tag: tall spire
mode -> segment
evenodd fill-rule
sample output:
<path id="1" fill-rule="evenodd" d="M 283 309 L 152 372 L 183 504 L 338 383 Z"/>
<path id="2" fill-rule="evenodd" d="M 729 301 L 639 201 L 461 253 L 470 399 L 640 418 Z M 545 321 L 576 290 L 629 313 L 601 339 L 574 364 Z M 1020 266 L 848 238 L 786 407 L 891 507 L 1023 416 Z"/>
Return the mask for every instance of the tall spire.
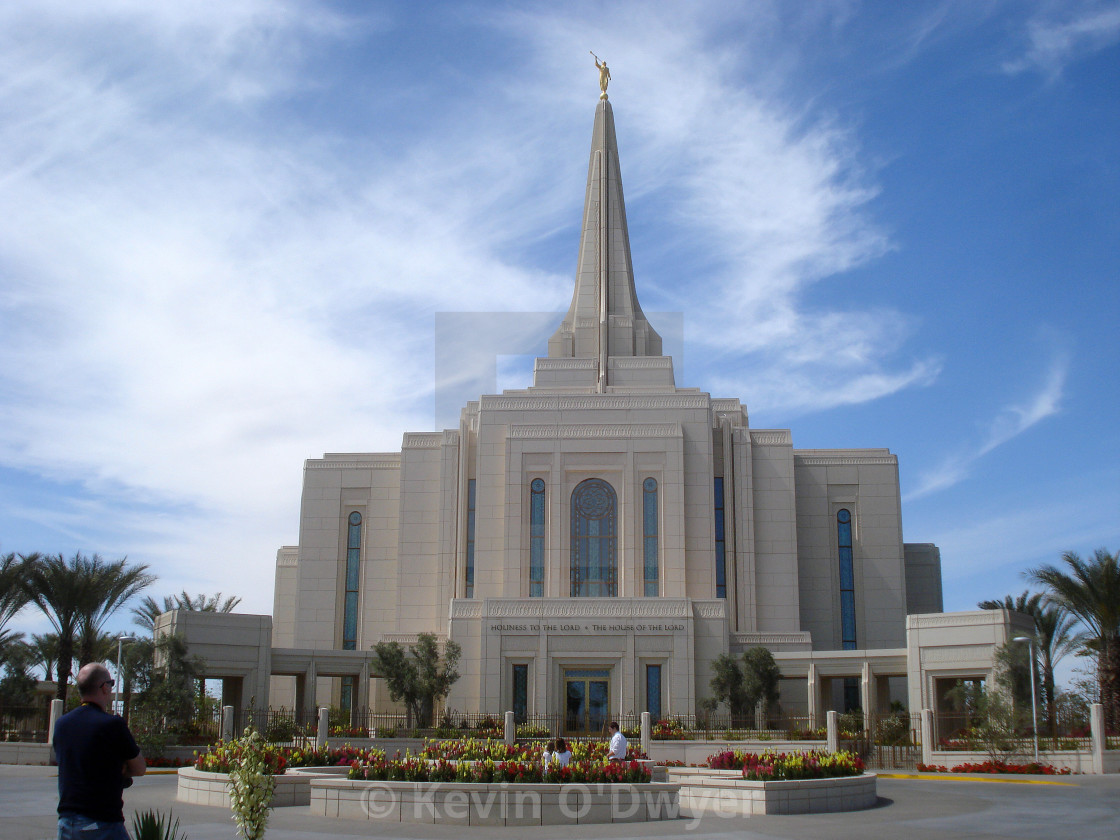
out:
<path id="1" fill-rule="evenodd" d="M 593 358 L 598 360 L 598 390 L 602 391 L 609 385 L 610 357 L 662 356 L 662 339 L 647 321 L 636 297 L 612 106 L 604 95 L 596 107 L 574 294 L 571 305 L 559 328 L 548 341 L 549 358 Z"/>

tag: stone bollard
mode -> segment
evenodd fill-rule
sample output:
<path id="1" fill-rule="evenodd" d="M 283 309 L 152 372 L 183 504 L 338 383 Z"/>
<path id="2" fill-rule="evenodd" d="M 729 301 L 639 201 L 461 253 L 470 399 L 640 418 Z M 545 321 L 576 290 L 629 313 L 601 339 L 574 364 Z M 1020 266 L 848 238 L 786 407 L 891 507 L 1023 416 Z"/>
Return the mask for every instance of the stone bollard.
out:
<path id="1" fill-rule="evenodd" d="M 831 710 L 826 713 L 827 739 L 827 752 L 839 752 L 839 739 L 838 712 Z"/>
<path id="2" fill-rule="evenodd" d="M 234 737 L 234 706 L 227 705 L 222 707 L 221 718 L 221 740 L 225 742 L 233 741 Z"/>
<path id="3" fill-rule="evenodd" d="M 933 711 L 929 709 L 921 709 L 921 733 L 920 731 L 921 745 L 922 763 L 926 765 L 933 765 L 933 736 L 934 728 Z"/>
<path id="4" fill-rule="evenodd" d="M 640 737 L 641 735 L 641 749 L 647 756 L 651 756 L 650 749 L 651 749 L 652 729 L 651 714 L 647 710 L 641 713 Z"/>
<path id="5" fill-rule="evenodd" d="M 507 711 L 504 715 L 504 741 L 507 746 L 512 746 L 516 740 L 516 730 L 515 717 L 513 711 Z"/>
<path id="6" fill-rule="evenodd" d="M 1104 755 L 1106 730 L 1105 729 L 1103 704 L 1095 703 L 1090 705 L 1090 727 L 1092 762 L 1092 773 L 1104 775 Z"/>
<path id="7" fill-rule="evenodd" d="M 49 764 L 54 765 L 57 763 L 54 751 L 53 742 L 53 736 L 56 723 L 58 719 L 62 716 L 64 708 L 64 701 L 58 698 L 51 700 L 47 742 L 49 746 Z"/>
<path id="8" fill-rule="evenodd" d="M 329 707 L 320 707 L 318 710 L 318 721 L 316 735 L 316 749 L 322 749 L 326 744 L 329 732 Z"/>

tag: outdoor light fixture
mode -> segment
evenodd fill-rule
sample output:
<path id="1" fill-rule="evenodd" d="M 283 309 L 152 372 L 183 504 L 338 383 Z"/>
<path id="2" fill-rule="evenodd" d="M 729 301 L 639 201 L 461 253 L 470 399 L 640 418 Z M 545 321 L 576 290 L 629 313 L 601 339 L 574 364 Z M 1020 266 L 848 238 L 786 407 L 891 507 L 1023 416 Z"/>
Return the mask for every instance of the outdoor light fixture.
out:
<path id="1" fill-rule="evenodd" d="M 1019 636 L 1012 639 L 1013 642 L 1027 642 L 1029 646 L 1030 656 L 1030 673 L 1031 693 L 1034 749 L 1034 760 L 1036 764 L 1039 762 L 1039 753 L 1037 723 L 1037 710 L 1034 673 L 1035 666 L 1034 638 L 1025 636 Z"/>
<path id="2" fill-rule="evenodd" d="M 121 693 L 123 686 L 123 681 L 121 673 L 122 663 L 122 649 L 124 640 L 132 640 L 135 638 L 130 634 L 123 634 L 118 637 L 118 654 L 116 668 L 116 674 L 117 678 L 115 703 L 119 715 L 123 713 L 123 707 L 121 699 Z"/>

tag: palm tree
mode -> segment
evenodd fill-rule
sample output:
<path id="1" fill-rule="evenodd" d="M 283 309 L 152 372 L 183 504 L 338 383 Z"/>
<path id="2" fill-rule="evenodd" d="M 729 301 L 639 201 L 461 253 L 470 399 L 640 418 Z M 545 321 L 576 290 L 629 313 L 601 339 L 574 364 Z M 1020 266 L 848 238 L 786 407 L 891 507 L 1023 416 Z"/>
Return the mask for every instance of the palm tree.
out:
<path id="1" fill-rule="evenodd" d="M 1054 671 L 1058 662 L 1068 654 L 1078 649 L 1084 642 L 1083 636 L 1074 632 L 1076 620 L 1065 608 L 1055 604 L 1042 604 L 1043 593 L 1032 593 L 1027 590 L 1017 596 L 1007 595 L 1001 600 L 989 599 L 981 601 L 977 605 L 982 609 L 1006 609 L 1029 615 L 1033 620 L 1034 626 L 1033 637 L 1036 654 L 1035 671 L 1041 690 L 1051 736 L 1056 736 L 1056 692 Z"/>
<path id="2" fill-rule="evenodd" d="M 150 596 L 146 596 L 132 611 L 135 624 L 150 632 L 154 631 L 155 621 L 164 613 L 176 609 L 190 611 L 226 613 L 232 612 L 242 599 L 237 596 L 228 596 L 223 601 L 221 591 L 212 596 L 201 594 L 193 597 L 184 589 L 179 595 L 165 596 L 162 600 L 162 605 Z"/>
<path id="3" fill-rule="evenodd" d="M 58 656 L 58 635 L 53 633 L 33 634 L 30 646 L 33 664 L 43 667 L 46 681 L 53 681 L 54 666 Z"/>
<path id="4" fill-rule="evenodd" d="M 102 629 L 107 620 L 131 598 L 156 580 L 155 576 L 147 573 L 148 566 L 144 564 L 128 564 L 126 557 L 114 562 L 106 562 L 96 554 L 83 559 L 83 568 L 90 585 L 90 595 L 81 612 L 78 630 L 79 664 L 83 665 L 99 659 L 96 647 L 102 636 Z"/>
<path id="5" fill-rule="evenodd" d="M 40 555 L 36 553 L 22 557 L 21 578 L 23 589 L 29 600 L 39 607 L 51 623 L 58 637 L 56 698 L 65 700 L 72 666 L 75 636 L 88 596 L 88 583 L 82 572 L 83 558 L 78 554 L 68 562 L 62 555 Z"/>
<path id="6" fill-rule="evenodd" d="M 988 610 L 1005 609 L 1032 616 L 1036 614 L 1042 598 L 1042 593 L 1032 593 L 1026 590 L 1018 596 L 1007 595 L 1001 600 L 988 599 L 978 602 L 978 608 Z"/>
<path id="7" fill-rule="evenodd" d="M 34 554 L 21 558 L 21 584 L 28 599 L 41 609 L 53 626 L 58 636 L 57 667 L 58 674 L 56 695 L 57 699 L 65 699 L 71 673 L 76 641 L 81 632 L 81 663 L 93 661 L 99 632 L 104 623 L 130 597 L 153 580 L 153 576 L 146 574 L 146 566 L 128 566 L 125 560 L 105 562 L 97 554 L 87 558 L 78 552 L 68 561 L 61 555 L 44 555 Z"/>
<path id="8" fill-rule="evenodd" d="M 1120 726 L 1120 554 L 1111 554 L 1102 547 L 1096 551 L 1092 559 L 1083 561 L 1076 552 L 1066 551 L 1062 556 L 1065 569 L 1048 564 L 1026 572 L 1030 579 L 1049 588 L 1046 597 L 1049 602 L 1062 607 L 1077 618 L 1089 631 L 1098 654 L 1098 674 L 1101 698 L 1110 728 Z"/>
<path id="9" fill-rule="evenodd" d="M 1076 632 L 1077 618 L 1056 602 L 1040 606 L 1034 615 L 1036 647 L 1042 679 L 1042 688 L 1050 737 L 1057 738 L 1057 693 L 1054 674 L 1057 663 L 1067 655 L 1080 649 L 1085 641 L 1084 635 Z"/>
<path id="10" fill-rule="evenodd" d="M 12 634 L 6 628 L 7 623 L 25 606 L 28 600 L 25 591 L 20 584 L 21 576 L 21 564 L 14 553 L 0 557 L 0 651 L 15 641 L 18 634 Z"/>

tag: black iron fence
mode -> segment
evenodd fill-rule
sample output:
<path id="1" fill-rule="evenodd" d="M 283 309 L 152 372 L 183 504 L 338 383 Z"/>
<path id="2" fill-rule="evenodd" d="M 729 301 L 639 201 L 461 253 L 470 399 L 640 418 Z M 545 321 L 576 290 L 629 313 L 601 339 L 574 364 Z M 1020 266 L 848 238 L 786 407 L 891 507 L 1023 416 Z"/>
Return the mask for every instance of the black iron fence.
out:
<path id="1" fill-rule="evenodd" d="M 49 706 L 35 706 L 31 707 L 7 707 L 0 710 L 0 740 L 5 741 L 36 743 L 45 743 L 47 738 L 50 714 Z"/>

